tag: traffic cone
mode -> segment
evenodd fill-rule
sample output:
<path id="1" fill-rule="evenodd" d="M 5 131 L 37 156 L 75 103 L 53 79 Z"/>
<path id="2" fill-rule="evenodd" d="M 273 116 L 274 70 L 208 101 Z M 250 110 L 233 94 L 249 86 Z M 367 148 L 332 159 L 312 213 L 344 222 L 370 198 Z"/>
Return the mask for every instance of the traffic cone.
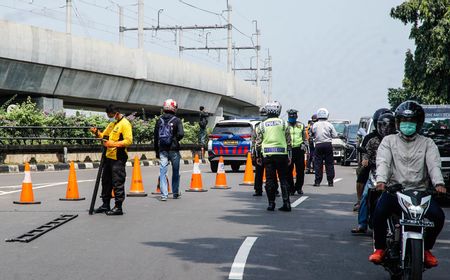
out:
<path id="1" fill-rule="evenodd" d="M 197 154 L 196 154 L 194 159 L 194 163 L 193 172 L 191 179 L 190 189 L 186 190 L 186 192 L 205 192 L 208 190 L 203 189 L 202 186 L 202 181 L 201 172 L 199 166 L 199 158 Z"/>
<path id="2" fill-rule="evenodd" d="M 29 163 L 25 163 L 24 175 L 24 179 L 22 183 L 22 189 L 20 199 L 20 201 L 13 201 L 14 204 L 38 204 L 42 203 L 38 201 L 34 201 L 34 197 L 32 187 L 31 175 Z"/>
<path id="3" fill-rule="evenodd" d="M 254 185 L 254 177 L 253 166 L 251 156 L 250 152 L 249 154 L 248 152 L 247 157 L 246 166 L 244 175 L 244 179 L 242 183 L 239 185 L 252 186 Z"/>
<path id="4" fill-rule="evenodd" d="M 70 164 L 70 168 L 69 172 L 68 183 L 66 192 L 66 196 L 65 198 L 61 198 L 58 200 L 65 201 L 76 201 L 85 200 L 85 198 L 80 198 L 79 196 L 77 179 L 74 165 L 73 160 Z"/>
<path id="5" fill-rule="evenodd" d="M 265 184 L 266 180 L 266 170 L 264 167 L 263 176 L 263 181 Z"/>
<path id="6" fill-rule="evenodd" d="M 160 185 L 160 178 L 158 175 L 157 187 L 155 192 L 152 192 L 153 195 L 157 195 L 161 194 Z M 169 180 L 168 176 L 166 174 L 166 180 L 168 188 L 168 194 L 172 194 Z"/>
<path id="7" fill-rule="evenodd" d="M 134 159 L 134 163 L 132 177 L 130 191 L 127 195 L 129 197 L 144 197 L 148 194 L 144 192 L 144 188 L 143 185 L 141 172 L 140 163 L 138 156 L 136 155 Z"/>
<path id="8" fill-rule="evenodd" d="M 210 189 L 231 189 L 231 187 L 228 187 L 226 179 L 226 175 L 224 167 L 224 161 L 222 155 L 219 159 L 218 167 L 217 172 L 215 186 Z"/>
<path id="9" fill-rule="evenodd" d="M 293 173 L 293 178 L 296 178 L 297 174 L 296 170 L 296 166 L 294 164 Z"/>

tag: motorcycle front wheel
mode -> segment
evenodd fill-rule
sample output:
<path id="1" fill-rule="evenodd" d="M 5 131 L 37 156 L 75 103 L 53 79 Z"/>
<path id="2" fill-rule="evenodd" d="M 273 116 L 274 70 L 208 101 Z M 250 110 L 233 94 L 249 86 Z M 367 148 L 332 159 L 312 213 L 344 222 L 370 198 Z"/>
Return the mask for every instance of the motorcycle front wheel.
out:
<path id="1" fill-rule="evenodd" d="M 410 239 L 407 244 L 406 250 L 405 263 L 405 267 L 403 277 L 404 280 L 422 280 L 423 266 L 423 244 L 422 240 Z"/>

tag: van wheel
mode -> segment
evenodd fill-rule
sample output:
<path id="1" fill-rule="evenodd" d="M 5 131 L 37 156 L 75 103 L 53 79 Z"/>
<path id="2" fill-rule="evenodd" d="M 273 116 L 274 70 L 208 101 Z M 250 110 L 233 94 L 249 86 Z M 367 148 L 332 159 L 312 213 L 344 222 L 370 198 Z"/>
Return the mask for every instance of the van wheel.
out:
<path id="1" fill-rule="evenodd" d="M 231 166 L 232 171 L 234 172 L 238 172 L 240 168 L 240 164 L 238 163 L 232 163 Z"/>
<path id="2" fill-rule="evenodd" d="M 210 164 L 211 171 L 214 173 L 216 173 L 218 168 L 218 161 L 211 161 Z"/>

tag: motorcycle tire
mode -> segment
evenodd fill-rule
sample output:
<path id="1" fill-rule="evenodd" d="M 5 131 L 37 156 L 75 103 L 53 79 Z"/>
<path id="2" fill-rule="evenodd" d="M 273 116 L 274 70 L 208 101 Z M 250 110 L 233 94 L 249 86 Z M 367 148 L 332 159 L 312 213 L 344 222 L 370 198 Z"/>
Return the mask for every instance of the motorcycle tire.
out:
<path id="1" fill-rule="evenodd" d="M 403 278 L 405 280 L 422 280 L 423 266 L 423 260 L 422 256 L 423 252 L 423 240 L 409 239 L 407 246 L 407 250 L 405 258 L 405 268 Z"/>

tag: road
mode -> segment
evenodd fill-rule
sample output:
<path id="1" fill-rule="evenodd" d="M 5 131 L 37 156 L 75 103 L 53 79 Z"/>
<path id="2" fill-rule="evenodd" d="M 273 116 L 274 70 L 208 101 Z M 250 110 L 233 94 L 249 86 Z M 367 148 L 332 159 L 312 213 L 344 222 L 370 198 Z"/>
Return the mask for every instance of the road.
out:
<path id="1" fill-rule="evenodd" d="M 210 190 L 216 175 L 211 173 L 207 165 L 202 165 L 203 186 L 209 191 L 202 193 L 183 193 L 181 199 L 162 202 L 149 193 L 155 189 L 158 167 L 141 167 L 145 189 L 149 197 L 130 197 L 125 200 L 124 206 L 125 216 L 111 217 L 101 214 L 89 216 L 87 212 L 97 170 L 77 170 L 80 196 L 88 198 L 84 201 L 72 202 L 59 201 L 65 194 L 68 171 L 54 172 L 32 172 L 35 200 L 42 201 L 41 205 L 14 205 L 12 201 L 18 199 L 23 174 L 0 174 L 0 239 L 15 237 L 48 222 L 61 214 L 80 214 L 77 218 L 29 243 L 14 243 L 0 242 L 0 279 L 67 280 L 84 279 L 135 280 L 142 279 L 242 279 L 249 280 L 278 279 L 390 279 L 383 269 L 368 262 L 367 258 L 372 249 L 371 236 L 352 236 L 349 231 L 356 223 L 356 214 L 351 211 L 355 198 L 355 168 L 336 166 L 336 187 L 312 187 L 313 175 L 306 175 L 303 200 L 289 213 L 266 211 L 267 197 L 252 197 L 252 187 L 239 186 L 244 173 L 232 173 L 227 169 L 227 180 L 232 190 Z M 425 272 L 425 279 L 450 279 L 450 224 L 448 219 L 434 251 L 441 263 L 437 268 Z M 192 165 L 182 165 L 182 189 L 189 188 Z M 131 178 L 131 168 L 127 168 L 127 189 Z M 290 201 L 295 202 L 300 196 L 293 196 Z M 450 210 L 445 208 L 446 215 L 450 218 Z"/>

